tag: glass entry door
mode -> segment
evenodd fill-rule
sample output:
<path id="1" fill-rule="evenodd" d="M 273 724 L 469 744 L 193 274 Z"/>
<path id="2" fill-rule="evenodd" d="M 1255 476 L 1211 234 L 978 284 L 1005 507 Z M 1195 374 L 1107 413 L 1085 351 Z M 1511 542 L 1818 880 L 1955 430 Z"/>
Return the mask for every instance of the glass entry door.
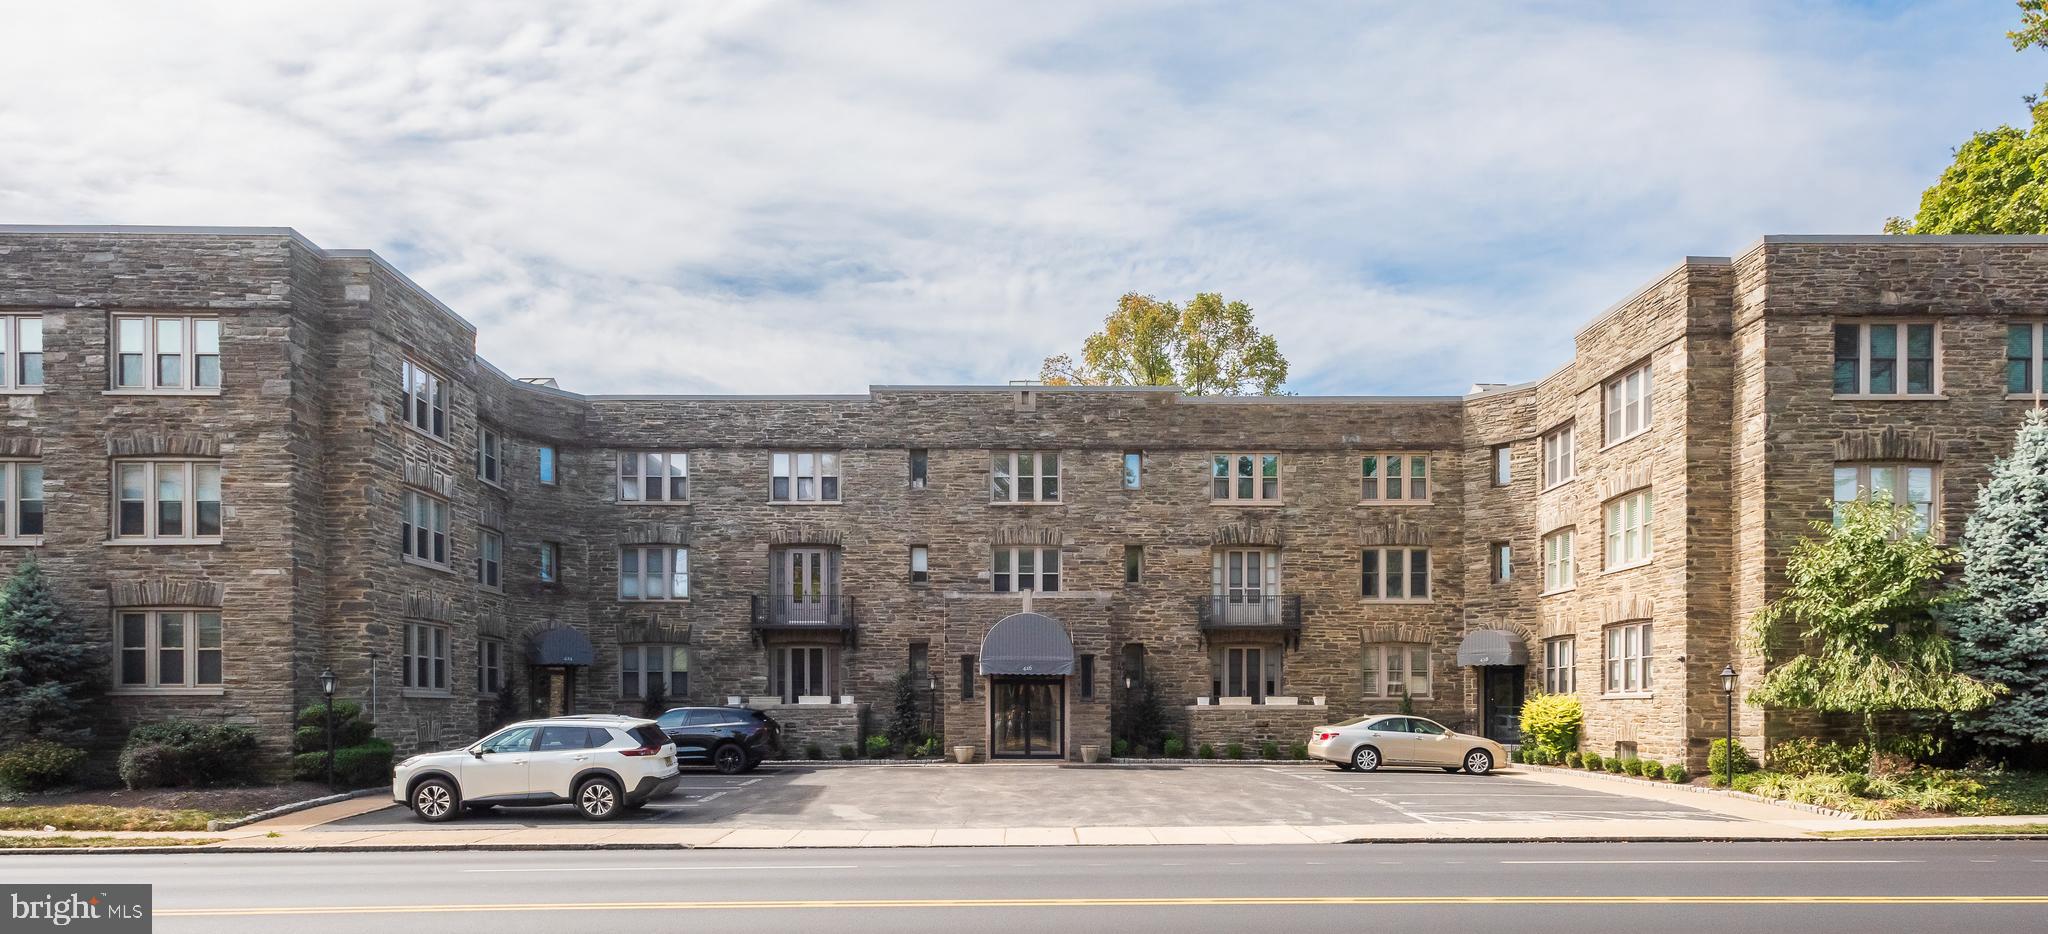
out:
<path id="1" fill-rule="evenodd" d="M 992 751 L 995 756 L 1062 756 L 1063 684 L 1046 680 L 994 680 L 991 685 Z"/>
<path id="2" fill-rule="evenodd" d="M 1514 744 L 1521 742 L 1520 713 L 1524 698 L 1524 666 L 1489 666 L 1482 668 L 1484 732 L 1487 737 L 1501 743 Z"/>
<path id="3" fill-rule="evenodd" d="M 830 584 L 826 551 L 822 549 L 794 548 L 783 551 L 783 592 L 777 596 L 783 601 L 784 619 L 790 622 L 822 622 L 827 620 L 827 598 Z"/>

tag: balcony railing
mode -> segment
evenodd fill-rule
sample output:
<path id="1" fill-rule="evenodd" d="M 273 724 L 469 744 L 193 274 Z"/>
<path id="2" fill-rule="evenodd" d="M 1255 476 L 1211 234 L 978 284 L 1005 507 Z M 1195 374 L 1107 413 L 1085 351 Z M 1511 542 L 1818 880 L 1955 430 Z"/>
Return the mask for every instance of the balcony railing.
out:
<path id="1" fill-rule="evenodd" d="M 1213 595 L 1197 598 L 1198 628 L 1204 631 L 1219 630 L 1274 630 L 1296 635 L 1302 627 L 1301 595 L 1231 596 Z"/>
<path id="2" fill-rule="evenodd" d="M 849 645 L 854 643 L 857 630 L 854 598 L 834 595 L 808 598 L 785 595 L 757 595 L 751 597 L 751 624 L 757 638 L 764 632 L 785 632 L 831 634 L 843 635 Z"/>

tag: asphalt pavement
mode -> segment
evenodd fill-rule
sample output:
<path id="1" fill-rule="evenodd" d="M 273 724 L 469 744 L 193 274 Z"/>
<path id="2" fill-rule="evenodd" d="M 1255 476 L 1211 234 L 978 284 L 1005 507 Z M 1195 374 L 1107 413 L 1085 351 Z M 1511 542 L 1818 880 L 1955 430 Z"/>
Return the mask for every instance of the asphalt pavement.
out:
<path id="1" fill-rule="evenodd" d="M 44 855 L 7 858 L 0 868 L 11 882 L 152 882 L 160 932 L 432 930 L 439 934 L 680 929 L 916 932 L 961 930 L 1171 932 L 1226 930 L 1482 929 L 1528 932 L 1796 930 L 1803 934 L 1954 929 L 2041 931 L 2048 916 L 2048 842 L 1848 842 L 1694 844 L 1386 844 L 1308 847 L 1157 847 L 1018 851 L 1001 849 L 729 851 Z"/>

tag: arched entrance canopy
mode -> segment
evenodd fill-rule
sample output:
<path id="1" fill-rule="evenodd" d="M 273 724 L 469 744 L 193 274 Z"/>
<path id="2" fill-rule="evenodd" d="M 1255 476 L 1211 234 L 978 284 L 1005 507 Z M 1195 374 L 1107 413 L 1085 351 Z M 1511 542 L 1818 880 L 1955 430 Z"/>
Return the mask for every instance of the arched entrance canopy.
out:
<path id="1" fill-rule="evenodd" d="M 1529 658 L 1528 651 L 1521 637 L 1510 631 L 1493 629 L 1467 631 L 1457 650 L 1457 664 L 1462 667 L 1507 666 L 1527 665 Z"/>
<path id="2" fill-rule="evenodd" d="M 1068 634 L 1058 622 L 1041 614 L 1022 612 L 999 619 L 985 635 L 979 656 L 979 671 L 986 676 L 1068 676 L 1074 671 L 1074 650 Z"/>

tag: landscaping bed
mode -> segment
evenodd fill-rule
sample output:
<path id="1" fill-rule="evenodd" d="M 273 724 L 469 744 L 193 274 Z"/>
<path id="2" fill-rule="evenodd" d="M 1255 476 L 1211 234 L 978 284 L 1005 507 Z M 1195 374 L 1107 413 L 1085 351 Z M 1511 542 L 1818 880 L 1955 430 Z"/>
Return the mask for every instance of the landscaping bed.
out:
<path id="1" fill-rule="evenodd" d="M 147 838 L 96 836 L 89 837 L 0 835 L 0 850 L 33 849 L 55 849 L 157 847 L 173 847 L 205 845 L 220 842 L 222 838 Z"/>
<path id="2" fill-rule="evenodd" d="M 153 831 L 206 830 L 208 820 L 231 820 L 263 810 L 330 794 L 326 786 L 315 782 L 292 782 L 278 785 L 202 788 L 98 789 L 26 796 L 0 808 L 0 830 L 41 829 L 52 826 L 59 830 L 148 830 Z"/>

